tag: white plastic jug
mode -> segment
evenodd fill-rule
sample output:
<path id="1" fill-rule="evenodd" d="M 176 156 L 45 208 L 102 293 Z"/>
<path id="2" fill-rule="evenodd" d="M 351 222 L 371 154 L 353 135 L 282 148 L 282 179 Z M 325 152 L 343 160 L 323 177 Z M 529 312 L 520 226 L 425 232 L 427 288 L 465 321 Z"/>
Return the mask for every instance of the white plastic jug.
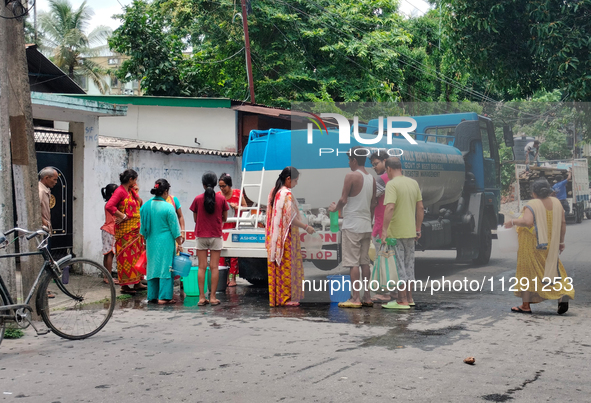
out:
<path id="1" fill-rule="evenodd" d="M 499 225 L 497 229 L 498 245 L 499 251 L 503 253 L 507 253 L 516 254 L 518 250 L 518 236 L 515 227 L 509 228 Z"/>

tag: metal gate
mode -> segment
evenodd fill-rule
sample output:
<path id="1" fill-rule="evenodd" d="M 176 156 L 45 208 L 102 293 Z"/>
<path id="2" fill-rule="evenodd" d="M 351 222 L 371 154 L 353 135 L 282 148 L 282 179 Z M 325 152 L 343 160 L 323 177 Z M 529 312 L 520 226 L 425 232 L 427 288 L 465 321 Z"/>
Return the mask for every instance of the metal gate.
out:
<path id="1" fill-rule="evenodd" d="M 51 246 L 52 250 L 58 253 L 73 248 L 73 211 L 72 207 L 73 199 L 73 165 L 72 142 L 72 133 L 63 131 L 40 128 L 35 128 L 35 142 L 38 171 L 45 167 L 53 167 L 58 173 L 58 182 L 51 190 L 50 202 L 52 231 Z"/>

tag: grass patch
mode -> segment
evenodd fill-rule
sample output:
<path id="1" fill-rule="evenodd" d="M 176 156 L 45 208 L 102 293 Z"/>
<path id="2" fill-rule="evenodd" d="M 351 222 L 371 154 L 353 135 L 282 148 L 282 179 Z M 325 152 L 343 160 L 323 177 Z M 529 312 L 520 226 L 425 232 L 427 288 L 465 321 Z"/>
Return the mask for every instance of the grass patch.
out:
<path id="1" fill-rule="evenodd" d="M 122 294 L 118 296 L 117 295 L 116 300 L 125 300 L 132 299 L 133 297 L 132 295 L 126 294 Z"/>
<path id="2" fill-rule="evenodd" d="M 6 328 L 5 331 L 4 338 L 9 339 L 18 339 L 24 336 L 24 332 L 22 329 L 14 328 Z"/>

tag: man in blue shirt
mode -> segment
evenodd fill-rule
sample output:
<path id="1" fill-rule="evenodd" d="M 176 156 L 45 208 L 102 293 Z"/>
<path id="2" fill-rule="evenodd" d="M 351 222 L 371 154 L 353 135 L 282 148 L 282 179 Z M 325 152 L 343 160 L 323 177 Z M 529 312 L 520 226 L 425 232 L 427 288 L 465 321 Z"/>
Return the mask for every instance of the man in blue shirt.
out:
<path id="1" fill-rule="evenodd" d="M 565 214 L 569 214 L 570 210 L 569 204 L 566 199 L 567 197 L 566 187 L 568 182 L 571 178 L 571 171 L 569 168 L 567 179 L 557 183 L 552 187 L 556 194 L 556 198 L 560 201 L 564 209 Z"/>

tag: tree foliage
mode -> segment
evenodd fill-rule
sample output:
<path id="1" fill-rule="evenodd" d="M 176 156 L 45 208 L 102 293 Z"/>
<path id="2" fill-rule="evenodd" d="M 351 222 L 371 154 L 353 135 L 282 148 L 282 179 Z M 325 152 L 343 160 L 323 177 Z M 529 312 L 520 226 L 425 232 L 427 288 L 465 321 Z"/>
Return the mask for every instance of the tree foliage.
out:
<path id="1" fill-rule="evenodd" d="M 496 90 L 510 97 L 531 97 L 536 91 L 561 89 L 565 90 L 568 100 L 591 101 L 591 21 L 591 0 L 567 0 L 563 1 L 545 0 L 440 0 L 444 13 L 444 23 L 446 38 L 456 58 L 464 63 L 478 79 L 489 80 Z"/>
<path id="2" fill-rule="evenodd" d="M 42 49 L 49 54 L 52 61 L 69 75 L 73 80 L 81 76 L 86 76 L 92 79 L 102 93 L 106 91 L 106 84 L 103 78 L 105 71 L 92 61 L 84 58 L 96 55 L 105 48 L 106 41 L 112 30 L 105 26 L 99 26 L 86 35 L 86 32 L 93 13 L 92 9 L 83 1 L 79 8 L 75 9 L 68 0 L 49 0 L 49 11 L 39 14 L 39 26 L 43 38 Z"/>
<path id="3" fill-rule="evenodd" d="M 461 66 L 453 61 L 449 49 L 439 46 L 439 15 L 434 11 L 423 17 L 405 21 L 397 11 L 399 2 L 390 0 L 364 0 L 353 3 L 343 0 L 261 0 L 250 3 L 252 10 L 248 17 L 254 79 L 257 101 L 268 104 L 286 106 L 295 101 L 365 102 L 424 101 L 457 101 L 470 97 L 460 87 L 467 84 L 469 76 Z M 109 41 L 112 50 L 132 56 L 119 70 L 119 78 L 140 80 L 145 93 L 150 95 L 221 96 L 237 99 L 246 99 L 248 92 L 244 53 L 244 38 L 240 3 L 229 0 L 157 0 L 153 2 L 135 0 L 120 17 L 122 24 Z M 455 86 L 444 83 L 440 74 L 454 77 Z"/>

